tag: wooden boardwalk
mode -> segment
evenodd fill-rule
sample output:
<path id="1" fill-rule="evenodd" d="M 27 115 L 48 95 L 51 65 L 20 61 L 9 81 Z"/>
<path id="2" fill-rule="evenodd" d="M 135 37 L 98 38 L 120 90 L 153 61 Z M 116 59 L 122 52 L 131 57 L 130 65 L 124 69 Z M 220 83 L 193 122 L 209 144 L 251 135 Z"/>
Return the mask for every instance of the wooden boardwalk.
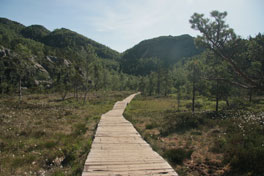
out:
<path id="1" fill-rule="evenodd" d="M 95 136 L 90 152 L 86 160 L 82 176 L 124 176 L 122 175 L 131 176 L 143 176 L 147 175 L 152 176 L 160 176 L 164 175 L 169 176 L 177 176 L 177 174 L 172 168 L 160 155 L 153 151 L 149 144 L 144 141 L 139 134 L 135 129 L 132 124 L 123 117 L 123 113 L 127 104 L 138 94 L 134 94 L 121 101 L 116 102 L 112 110 L 102 115 Z"/>

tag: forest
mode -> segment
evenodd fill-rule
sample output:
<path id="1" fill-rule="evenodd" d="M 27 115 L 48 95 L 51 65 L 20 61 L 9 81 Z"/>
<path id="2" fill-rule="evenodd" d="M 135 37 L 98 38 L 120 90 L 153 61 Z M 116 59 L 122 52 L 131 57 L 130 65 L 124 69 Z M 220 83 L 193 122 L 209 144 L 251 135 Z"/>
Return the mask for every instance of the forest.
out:
<path id="1" fill-rule="evenodd" d="M 192 29 L 201 32 L 196 38 L 187 34 L 179 36 L 163 36 L 143 41 L 131 48 L 121 53 L 68 29 L 62 28 L 51 31 L 40 25 L 25 26 L 17 22 L 4 18 L 0 18 L 0 112 L 0 144 L 1 150 L 0 163 L 5 162 L 5 166 L 0 166 L 0 173 L 20 174 L 15 170 L 5 168 L 19 168 L 21 158 L 14 159 L 9 155 L 13 151 L 17 152 L 21 149 L 31 153 L 28 157 L 28 163 L 37 162 L 34 166 L 24 168 L 23 172 L 32 169 L 36 171 L 41 169 L 53 175 L 58 175 L 67 171 L 68 175 L 80 175 L 82 167 L 77 156 L 84 157 L 89 150 L 83 143 L 74 145 L 68 144 L 75 138 L 83 138 L 90 129 L 89 136 L 91 140 L 100 113 L 110 107 L 113 101 L 132 92 L 140 91 L 142 95 L 130 104 L 126 113 L 127 119 L 131 121 L 151 145 L 156 146 L 156 150 L 175 166 L 177 172 L 182 175 L 194 174 L 194 169 L 200 175 L 263 175 L 264 171 L 261 163 L 264 156 L 264 50 L 264 34 L 258 34 L 245 39 L 236 34 L 226 23 L 227 12 L 212 11 L 208 19 L 202 14 L 194 13 L 189 20 Z M 188 162 L 195 151 L 195 147 L 189 146 L 190 150 L 186 151 L 186 156 L 175 156 L 177 152 L 184 153 L 183 148 L 165 147 L 157 145 L 161 138 L 165 139 L 174 133 L 180 136 L 188 131 L 204 134 L 213 129 L 218 131 L 220 138 L 212 138 L 210 145 L 214 153 L 221 154 L 220 164 L 212 168 L 208 158 L 201 161 L 206 167 L 204 172 L 195 167 L 191 171 Z M 29 110 L 36 116 L 34 102 L 38 100 L 44 105 L 37 108 L 49 108 L 49 101 L 44 97 L 51 97 L 53 103 L 59 110 L 58 121 L 73 123 L 70 136 L 59 130 L 51 141 L 47 137 L 52 131 L 45 132 L 23 129 L 11 125 L 7 119 L 12 120 L 9 109 Z M 158 115 L 156 111 L 145 112 L 146 117 L 153 117 L 153 119 L 137 119 L 136 115 L 141 117 L 143 112 L 137 111 L 132 107 L 146 106 L 157 101 L 154 105 L 166 118 L 153 120 Z M 14 147 L 14 141 L 9 141 L 8 137 L 13 138 L 17 135 L 25 140 L 23 145 Z M 44 138 L 47 142 L 36 141 L 39 148 L 24 139 L 27 135 L 33 138 Z M 37 160 L 31 152 L 44 150 L 48 161 L 44 161 L 45 157 Z M 89 117 L 80 116 L 87 107 L 94 107 Z M 10 135 L 6 131 L 9 127 L 17 129 L 17 134 Z M 75 110 L 79 113 L 81 121 L 76 120 L 74 116 Z M 62 152 L 57 152 L 55 145 L 62 146 Z M 46 151 L 48 147 L 54 153 L 53 157 Z M 64 140 L 60 143 L 57 135 L 61 135 Z M 45 122 L 36 121 L 35 126 L 40 125 Z M 150 133 L 157 128 L 158 134 Z M 85 122 L 92 122 L 86 127 Z M 74 171 L 69 167 L 74 164 Z M 60 163 L 64 169 L 59 169 Z M 142 123 L 147 124 L 142 128 Z M 103 106 L 100 112 L 100 105 Z M 238 122 L 241 126 L 237 127 Z"/>

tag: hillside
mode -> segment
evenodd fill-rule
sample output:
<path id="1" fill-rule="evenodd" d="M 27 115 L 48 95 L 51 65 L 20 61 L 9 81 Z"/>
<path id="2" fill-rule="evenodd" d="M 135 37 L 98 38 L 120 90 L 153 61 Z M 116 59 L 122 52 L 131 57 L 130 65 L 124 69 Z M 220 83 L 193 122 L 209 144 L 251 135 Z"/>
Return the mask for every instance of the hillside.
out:
<path id="1" fill-rule="evenodd" d="M 39 25 L 24 26 L 23 24 L 4 18 L 0 18 L 0 62 L 1 70 L 0 74 L 1 78 L 0 82 L 1 86 L 0 88 L 2 92 L 14 92 L 19 80 L 21 79 L 23 87 L 32 88 L 41 84 L 44 86 L 53 87 L 60 81 L 62 81 L 63 74 L 66 74 L 69 81 L 78 75 L 83 79 L 85 74 L 90 76 L 86 78 L 92 80 L 95 74 L 94 71 L 100 71 L 100 76 L 109 72 L 111 76 L 118 75 L 120 54 L 106 46 L 73 31 L 63 28 L 50 31 L 43 26 Z M 93 71 L 92 67 L 96 67 Z"/>
<path id="2" fill-rule="evenodd" d="M 163 65 L 168 68 L 168 65 L 172 65 L 178 62 L 180 59 L 190 57 L 195 55 L 201 53 L 201 50 L 196 48 L 194 44 L 194 38 L 189 35 L 182 35 L 180 36 L 163 36 L 143 41 L 138 44 L 130 49 L 124 52 L 121 61 L 121 65 L 122 71 L 130 74 L 141 75 L 145 75 L 152 71 L 156 71 L 158 65 Z"/>
<path id="3" fill-rule="evenodd" d="M 62 83 L 66 89 L 68 84 L 74 84 L 69 89 L 76 86 L 83 89 L 88 86 L 84 81 L 88 79 L 92 81 L 92 85 L 94 89 L 106 88 L 107 89 L 128 87 L 128 89 L 134 88 L 139 80 L 131 75 L 147 75 L 152 72 L 156 72 L 160 67 L 168 68 L 182 59 L 187 58 L 200 53 L 202 51 L 194 47 L 194 38 L 188 35 L 176 36 L 164 36 L 143 41 L 137 45 L 121 54 L 114 50 L 82 35 L 68 29 L 63 28 L 50 31 L 43 26 L 37 25 L 25 26 L 17 22 L 4 18 L 0 18 L 0 55 L 1 77 L 1 81 L 2 85 L 9 85 L 0 87 L 2 92 L 14 92 L 18 85 L 20 79 L 23 87 L 29 88 L 42 86 L 52 88 L 61 87 Z M 125 77 L 120 71 L 126 74 Z"/>
<path id="4" fill-rule="evenodd" d="M 106 59 L 119 60 L 119 54 L 117 51 L 113 50 L 108 47 L 97 42 L 84 36 L 70 30 L 63 28 L 59 29 L 55 29 L 55 30 L 51 32 L 43 26 L 39 25 L 32 25 L 27 27 L 17 22 L 4 18 L 0 18 L 0 44 L 6 47 L 11 49 L 15 49 L 14 43 L 11 42 L 15 39 L 23 40 L 28 39 L 44 44 L 44 45 L 59 49 L 69 49 L 74 50 L 75 53 L 81 53 L 83 54 L 78 56 L 82 57 L 86 57 L 92 52 L 101 58 Z"/>

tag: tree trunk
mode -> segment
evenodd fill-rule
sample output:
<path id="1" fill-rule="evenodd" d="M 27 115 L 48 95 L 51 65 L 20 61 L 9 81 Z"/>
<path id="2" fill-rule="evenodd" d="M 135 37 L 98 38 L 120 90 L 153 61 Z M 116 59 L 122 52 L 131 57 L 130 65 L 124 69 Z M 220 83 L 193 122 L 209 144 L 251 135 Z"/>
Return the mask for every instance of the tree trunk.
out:
<path id="1" fill-rule="evenodd" d="M 64 101 L 67 95 L 68 91 L 66 89 L 62 94 L 62 101 Z"/>
<path id="2" fill-rule="evenodd" d="M 227 96 L 226 99 L 225 99 L 227 107 L 229 107 L 230 106 L 229 101 Z"/>
<path id="3" fill-rule="evenodd" d="M 180 92 L 180 88 L 178 88 L 178 92 L 177 101 L 178 107 L 178 111 L 180 111 L 180 97 L 181 99 L 180 95 L 181 97 Z"/>
<path id="4" fill-rule="evenodd" d="M 166 82 L 165 86 L 165 90 L 164 95 L 166 97 L 168 93 L 168 86 Z"/>
<path id="5" fill-rule="evenodd" d="M 160 73 L 161 74 L 159 70 L 158 74 L 157 87 L 157 92 L 159 96 L 160 94 L 160 87 L 161 77 Z"/>
<path id="6" fill-rule="evenodd" d="M 249 89 L 249 102 L 252 102 L 252 93 L 253 93 L 252 89 Z"/>
<path id="7" fill-rule="evenodd" d="M 79 101 L 78 90 L 78 88 L 76 88 L 76 97 L 77 101 Z"/>
<path id="8" fill-rule="evenodd" d="M 74 85 L 74 98 L 78 99 L 77 98 L 76 95 L 77 89 L 76 85 Z"/>
<path id="9" fill-rule="evenodd" d="M 192 96 L 193 94 L 192 101 L 192 113 L 194 113 L 195 109 L 195 81 L 193 81 L 193 85 Z"/>
<path id="10" fill-rule="evenodd" d="M 21 85 L 22 87 L 21 82 L 21 77 L 19 77 L 19 103 L 21 103 L 22 99 L 22 88 Z"/>
<path id="11" fill-rule="evenodd" d="M 219 86 L 218 83 L 219 85 L 219 80 L 216 80 L 216 112 L 218 112 L 219 100 Z"/>
<path id="12" fill-rule="evenodd" d="M 1 93 L 3 96 L 4 92 L 4 88 L 5 87 L 1 86 Z M 2 85 L 2 75 L 1 78 L 0 82 Z"/>
<path id="13" fill-rule="evenodd" d="M 149 96 L 152 96 L 153 89 L 153 85 L 150 85 L 149 88 Z"/>
<path id="14" fill-rule="evenodd" d="M 88 88 L 85 88 L 85 90 L 83 100 L 83 104 L 87 103 L 86 102 L 88 92 Z"/>
<path id="15" fill-rule="evenodd" d="M 168 76 L 168 72 L 167 70 L 164 76 L 165 76 L 165 90 L 164 95 L 167 96 L 168 92 L 168 81 L 169 83 Z"/>

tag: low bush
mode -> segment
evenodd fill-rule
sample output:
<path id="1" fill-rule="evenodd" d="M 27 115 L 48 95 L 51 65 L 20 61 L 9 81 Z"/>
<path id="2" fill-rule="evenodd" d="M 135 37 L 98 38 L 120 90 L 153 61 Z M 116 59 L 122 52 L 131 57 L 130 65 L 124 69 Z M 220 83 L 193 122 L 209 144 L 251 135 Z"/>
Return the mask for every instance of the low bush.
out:
<path id="1" fill-rule="evenodd" d="M 87 128 L 85 123 L 79 123 L 74 126 L 73 134 L 76 135 L 80 135 L 84 134 L 87 130 L 89 128 Z"/>
<path id="2" fill-rule="evenodd" d="M 169 161 L 173 164 L 182 164 L 185 159 L 190 159 L 193 152 L 193 150 L 188 150 L 181 148 L 177 148 L 179 149 L 170 149 L 164 152 L 164 157 L 168 159 L 168 161 Z"/>
<path id="3" fill-rule="evenodd" d="M 251 172 L 252 175 L 262 175 L 264 172 L 263 162 L 264 154 L 264 142 L 263 144 L 264 138 L 264 132 L 263 125 L 261 128 L 256 125 L 250 125 L 250 123 L 242 127 L 241 126 L 242 130 L 236 129 L 229 129 L 229 134 L 227 138 L 228 145 L 226 145 L 224 152 L 224 162 L 229 163 L 231 167 L 232 171 L 240 173 Z"/>
<path id="4" fill-rule="evenodd" d="M 223 153 L 225 150 L 227 143 L 226 139 L 224 138 L 217 138 L 215 141 L 213 146 L 210 150 L 211 152 L 216 153 Z"/>
<path id="5" fill-rule="evenodd" d="M 153 124 L 146 124 L 145 128 L 148 129 L 153 129 L 154 128 Z"/>
<path id="6" fill-rule="evenodd" d="M 201 124 L 204 124 L 204 116 L 199 114 L 195 115 L 189 112 L 182 112 L 180 113 L 172 113 L 168 114 L 166 118 L 165 117 L 165 122 L 163 123 L 161 129 L 160 127 L 160 132 L 161 136 L 167 136 L 172 133 L 177 132 L 183 133 L 189 130 L 198 128 Z"/>

